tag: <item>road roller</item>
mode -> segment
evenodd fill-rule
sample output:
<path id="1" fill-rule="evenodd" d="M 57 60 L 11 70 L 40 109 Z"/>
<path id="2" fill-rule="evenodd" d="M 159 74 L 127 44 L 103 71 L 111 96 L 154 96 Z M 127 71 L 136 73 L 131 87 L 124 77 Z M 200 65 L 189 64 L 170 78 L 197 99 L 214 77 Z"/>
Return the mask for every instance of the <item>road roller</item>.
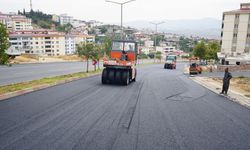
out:
<path id="1" fill-rule="evenodd" d="M 123 40 L 114 40 L 116 41 L 112 41 L 112 49 L 110 53 L 110 58 L 104 57 L 103 60 L 103 65 L 104 67 L 101 78 L 102 84 L 112 84 L 127 85 L 132 82 L 136 82 L 137 69 L 136 71 L 137 53 L 137 44 L 135 41 Z"/>

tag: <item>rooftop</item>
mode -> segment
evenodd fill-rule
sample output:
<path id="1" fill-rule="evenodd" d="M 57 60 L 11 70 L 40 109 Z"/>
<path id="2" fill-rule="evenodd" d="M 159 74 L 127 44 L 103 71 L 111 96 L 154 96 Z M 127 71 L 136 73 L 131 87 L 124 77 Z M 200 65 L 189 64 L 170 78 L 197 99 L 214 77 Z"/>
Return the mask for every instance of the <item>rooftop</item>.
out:
<path id="1" fill-rule="evenodd" d="M 240 9 L 236 10 L 228 11 L 224 12 L 224 14 L 234 14 L 238 13 L 241 14 L 250 13 L 250 3 L 241 3 L 240 5 Z"/>

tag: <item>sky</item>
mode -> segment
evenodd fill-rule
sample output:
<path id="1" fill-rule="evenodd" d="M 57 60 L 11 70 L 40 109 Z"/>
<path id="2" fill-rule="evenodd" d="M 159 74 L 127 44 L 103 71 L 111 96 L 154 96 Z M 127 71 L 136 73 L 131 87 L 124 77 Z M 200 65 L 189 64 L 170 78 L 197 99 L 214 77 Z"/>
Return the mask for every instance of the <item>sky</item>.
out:
<path id="1" fill-rule="evenodd" d="M 124 22 L 128 22 L 138 20 L 154 21 L 165 20 L 178 20 L 210 18 L 221 19 L 222 17 L 222 12 L 230 10 L 239 9 L 241 3 L 245 2 L 249 2 L 249 0 L 138 0 L 124 5 Z M 120 22 L 120 6 L 115 4 L 109 3 L 104 0 L 33 0 L 33 10 L 39 10 L 49 14 L 67 14 L 77 19 L 87 20 L 97 20 L 106 23 L 115 23 Z M 28 12 L 30 9 L 29 4 L 30 0 L 0 0 L 0 12 L 5 13 L 12 12 L 16 12 L 25 8 Z M 123 2 L 127 0 L 112 0 L 118 2 Z"/>

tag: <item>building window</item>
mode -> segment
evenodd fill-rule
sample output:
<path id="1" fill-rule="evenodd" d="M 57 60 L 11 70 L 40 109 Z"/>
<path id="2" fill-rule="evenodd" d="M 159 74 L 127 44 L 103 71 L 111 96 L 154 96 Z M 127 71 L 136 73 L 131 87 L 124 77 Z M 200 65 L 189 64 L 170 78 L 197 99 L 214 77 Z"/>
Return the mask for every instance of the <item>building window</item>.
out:
<path id="1" fill-rule="evenodd" d="M 248 28 L 250 29 L 250 24 L 248 24 Z"/>
<path id="2" fill-rule="evenodd" d="M 247 38 L 250 38 L 250 34 L 247 34 Z"/>
<path id="3" fill-rule="evenodd" d="M 235 38 L 237 38 L 237 33 L 234 33 L 233 36 Z"/>
<path id="4" fill-rule="evenodd" d="M 39 44 L 37 41 L 36 44 Z"/>
<path id="5" fill-rule="evenodd" d="M 234 27 L 236 29 L 238 29 L 238 24 L 235 24 Z"/>
<path id="6" fill-rule="evenodd" d="M 224 23 L 222 23 L 222 30 L 224 27 Z"/>
<path id="7" fill-rule="evenodd" d="M 221 37 L 223 37 L 223 32 L 221 32 Z"/>

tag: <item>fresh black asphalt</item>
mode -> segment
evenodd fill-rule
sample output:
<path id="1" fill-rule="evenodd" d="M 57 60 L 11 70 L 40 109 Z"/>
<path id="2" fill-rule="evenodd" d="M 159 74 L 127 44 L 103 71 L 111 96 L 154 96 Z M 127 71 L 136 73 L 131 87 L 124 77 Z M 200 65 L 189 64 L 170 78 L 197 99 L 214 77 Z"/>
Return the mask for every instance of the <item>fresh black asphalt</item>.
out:
<path id="1" fill-rule="evenodd" d="M 199 150 L 250 150 L 250 110 L 210 91 L 195 83 L 182 73 L 183 65 L 178 64 L 177 70 L 164 70 L 162 65 L 152 65 L 139 68 L 137 81 L 127 86 L 111 85 L 101 85 L 101 76 L 96 76 L 83 79 L 45 89 L 9 99 L 0 102 L 0 150 L 100 150 Z"/>

